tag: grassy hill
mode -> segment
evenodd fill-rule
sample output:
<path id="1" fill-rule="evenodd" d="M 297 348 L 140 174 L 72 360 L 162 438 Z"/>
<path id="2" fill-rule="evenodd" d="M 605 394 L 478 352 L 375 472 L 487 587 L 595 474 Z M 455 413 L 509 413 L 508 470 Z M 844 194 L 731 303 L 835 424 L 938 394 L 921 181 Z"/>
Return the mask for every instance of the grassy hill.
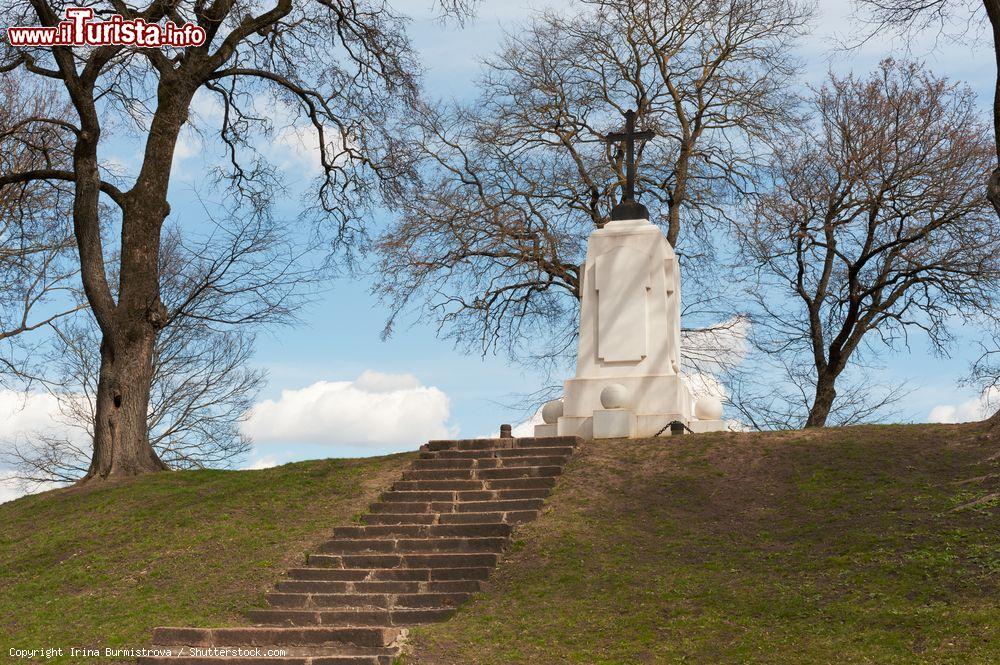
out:
<path id="1" fill-rule="evenodd" d="M 588 443 L 574 456 L 540 519 L 518 531 L 516 545 L 485 590 L 448 622 L 413 630 L 407 665 L 542 663 L 1000 663 L 1000 436 L 985 425 L 963 426 L 892 426 L 765 434 L 711 434 L 659 440 Z M 278 575 L 338 523 L 346 523 L 394 480 L 412 455 L 351 461 L 325 460 L 250 472 L 199 471 L 164 474 L 98 489 L 56 491 L 0 506 L 0 662 L 10 646 L 139 646 L 147 643 L 153 626 L 246 623 L 238 612 L 257 604 Z"/>
<path id="2" fill-rule="evenodd" d="M 570 463 L 541 518 L 519 532 L 520 546 L 499 569 L 489 588 L 448 622 L 415 630 L 409 664 L 610 663 L 1000 663 L 1000 476 L 1000 438 L 981 426 L 889 426 L 788 433 L 703 435 L 667 440 L 587 444 Z"/>
<path id="3" fill-rule="evenodd" d="M 299 463 L 258 471 L 189 471 L 160 474 L 103 487 L 52 491 L 0 505 L 0 662 L 9 662 L 9 648 L 137 647 L 149 644 L 152 628 L 158 625 L 192 625 L 205 626 L 247 623 L 240 611 L 256 603 L 284 569 L 302 560 L 303 552 L 330 535 L 333 526 L 351 521 L 395 478 L 413 455 L 398 455 L 360 460 L 324 460 Z M 65 657 L 46 661 L 50 663 L 92 663 L 96 660 Z"/>

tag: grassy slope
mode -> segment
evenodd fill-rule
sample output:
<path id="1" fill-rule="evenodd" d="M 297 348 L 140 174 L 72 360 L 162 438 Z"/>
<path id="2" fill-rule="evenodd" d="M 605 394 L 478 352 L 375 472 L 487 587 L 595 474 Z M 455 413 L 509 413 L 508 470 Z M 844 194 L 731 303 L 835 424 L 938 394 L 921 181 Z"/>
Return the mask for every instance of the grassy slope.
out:
<path id="1" fill-rule="evenodd" d="M 220 625 L 245 623 L 239 612 L 257 602 L 284 568 L 301 562 L 304 550 L 325 537 L 334 525 L 347 522 L 395 479 L 412 454 L 359 460 L 326 460 L 293 464 L 260 471 L 195 471 L 160 474 L 105 487 L 53 491 L 0 505 L 0 662 L 7 658 L 9 648 L 84 647 L 137 647 L 147 644 L 155 625 Z M 78 662 L 66 658 L 47 661 L 54 663 Z"/>
<path id="2" fill-rule="evenodd" d="M 999 663 L 1000 655 L 1000 506 L 996 500 L 1000 439 L 981 426 L 891 426 L 759 435 L 699 435 L 671 441 L 609 442 L 586 445 L 569 466 L 541 519 L 519 531 L 518 546 L 481 594 L 449 623 L 415 630 L 406 664 L 611 663 Z M 953 509 L 993 493 L 994 499 L 969 508 Z"/>

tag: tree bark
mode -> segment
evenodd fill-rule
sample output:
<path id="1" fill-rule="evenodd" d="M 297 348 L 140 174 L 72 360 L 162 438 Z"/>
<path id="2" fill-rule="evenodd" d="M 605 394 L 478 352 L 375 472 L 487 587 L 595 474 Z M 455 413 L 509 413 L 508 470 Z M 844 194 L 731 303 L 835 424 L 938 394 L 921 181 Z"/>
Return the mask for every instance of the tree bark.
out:
<path id="1" fill-rule="evenodd" d="M 995 82 L 993 113 L 994 135 L 998 160 L 998 164 L 987 181 L 987 197 L 1000 217 L 1000 0 L 984 0 L 984 6 L 992 28 L 994 42 L 995 58 L 997 69 L 997 75 Z"/>
<path id="2" fill-rule="evenodd" d="M 137 335 L 124 345 L 114 345 L 106 337 L 101 344 L 101 363 L 96 401 L 94 448 L 90 469 L 81 482 L 131 476 L 168 469 L 167 465 L 160 460 L 151 446 L 148 434 L 147 414 L 152 374 L 152 353 L 157 331 L 150 326 L 146 326 L 147 330 L 136 330 Z"/>
<path id="3" fill-rule="evenodd" d="M 102 326 L 101 362 L 96 400 L 93 455 L 90 470 L 81 482 L 131 476 L 169 468 L 157 456 L 150 442 L 148 430 L 148 413 L 153 371 L 153 352 L 158 332 L 166 322 L 166 311 L 160 299 L 158 270 L 150 268 L 157 266 L 160 246 L 160 231 L 168 209 L 165 199 L 150 199 L 144 190 L 133 190 L 129 195 L 123 213 L 122 251 L 120 269 L 119 301 L 108 322 Z M 169 169 L 170 160 L 160 167 Z"/>
<path id="4" fill-rule="evenodd" d="M 805 427 L 824 427 L 831 411 L 836 395 L 835 381 L 837 376 L 829 371 L 821 371 L 817 380 L 814 400 L 809 412 Z"/>
<path id="5" fill-rule="evenodd" d="M 173 154 L 180 129 L 187 117 L 187 110 L 194 88 L 184 88 L 161 81 L 157 111 L 152 121 L 142 166 L 135 186 L 125 195 L 122 210 L 122 236 L 119 275 L 118 302 L 103 312 L 95 306 L 94 310 L 102 332 L 101 363 L 96 400 L 93 455 L 90 469 L 81 482 L 109 479 L 165 470 L 169 467 L 158 458 L 150 442 L 148 428 L 148 413 L 153 371 L 153 352 L 157 335 L 166 323 L 167 313 L 160 297 L 159 270 L 160 234 L 169 210 L 167 194 Z M 82 263 L 85 277 L 104 267 Z M 88 293 L 88 299 L 95 305 L 94 298 Z"/>

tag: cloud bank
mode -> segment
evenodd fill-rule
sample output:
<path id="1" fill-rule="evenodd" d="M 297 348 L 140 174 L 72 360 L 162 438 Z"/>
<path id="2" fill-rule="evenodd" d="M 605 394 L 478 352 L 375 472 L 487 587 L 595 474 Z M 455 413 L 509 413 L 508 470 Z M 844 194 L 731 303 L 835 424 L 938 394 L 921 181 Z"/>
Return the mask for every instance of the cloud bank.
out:
<path id="1" fill-rule="evenodd" d="M 35 432 L 40 432 L 51 435 L 61 435 L 71 438 L 79 437 L 78 431 L 66 425 L 61 416 L 58 402 L 55 397 L 49 394 L 32 392 L 26 393 L 0 389 L 0 442 L 20 438 Z"/>
<path id="2" fill-rule="evenodd" d="M 1000 388 L 989 388 L 978 397 L 956 404 L 944 404 L 933 407 L 928 416 L 928 422 L 935 423 L 959 423 L 980 421 L 992 415 L 1000 404 Z"/>
<path id="3" fill-rule="evenodd" d="M 26 493 L 20 482 L 15 479 L 12 472 L 6 471 L 0 471 L 0 504 L 13 500 L 20 497 Z"/>
<path id="4" fill-rule="evenodd" d="M 49 436 L 78 440 L 84 435 L 81 429 L 70 427 L 65 421 L 59 409 L 58 401 L 51 394 L 32 392 L 26 393 L 8 390 L 0 390 L 0 503 L 12 500 L 25 494 L 50 489 L 56 485 L 49 484 L 39 485 L 27 485 L 13 478 L 13 472 L 8 468 L 4 468 L 4 455 L 9 453 L 13 444 L 30 443 L 33 435 L 42 434 Z"/>
<path id="5" fill-rule="evenodd" d="M 456 428 L 449 425 L 450 401 L 447 395 L 436 387 L 425 386 L 411 374 L 390 374 L 366 371 L 353 381 L 319 381 L 302 389 L 284 390 L 278 400 L 266 400 L 255 405 L 243 427 L 243 432 L 259 444 L 314 444 L 337 447 L 336 454 L 375 454 L 415 449 L 429 439 L 457 436 Z"/>

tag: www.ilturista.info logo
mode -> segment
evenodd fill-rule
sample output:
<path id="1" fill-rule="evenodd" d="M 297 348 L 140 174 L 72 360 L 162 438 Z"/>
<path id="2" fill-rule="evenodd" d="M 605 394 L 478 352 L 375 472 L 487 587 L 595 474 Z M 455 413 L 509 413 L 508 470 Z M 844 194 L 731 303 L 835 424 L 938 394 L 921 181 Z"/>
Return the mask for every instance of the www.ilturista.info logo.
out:
<path id="1" fill-rule="evenodd" d="M 93 8 L 71 7 L 65 10 L 65 18 L 53 27 L 31 26 L 13 26 L 7 28 L 7 38 L 12 46 L 84 46 L 119 45 L 146 48 L 182 48 L 202 45 L 206 38 L 206 32 L 202 27 L 190 22 L 180 26 L 173 22 L 149 23 L 140 18 L 126 20 L 122 15 L 113 14 L 106 20 L 94 20 Z"/>

